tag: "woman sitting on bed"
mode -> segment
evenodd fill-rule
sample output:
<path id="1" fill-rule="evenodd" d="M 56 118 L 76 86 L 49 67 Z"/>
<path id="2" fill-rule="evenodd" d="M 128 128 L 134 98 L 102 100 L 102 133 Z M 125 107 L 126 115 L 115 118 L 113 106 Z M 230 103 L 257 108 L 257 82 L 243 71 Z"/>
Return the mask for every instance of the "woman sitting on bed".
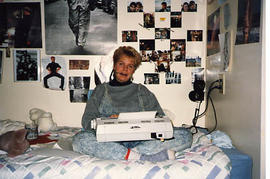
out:
<path id="1" fill-rule="evenodd" d="M 100 85 L 97 85 L 87 103 L 82 119 L 82 125 L 85 130 L 73 136 L 73 150 L 81 153 L 100 158 L 109 160 L 134 159 L 146 160 L 156 162 L 170 159 L 174 159 L 174 155 L 175 151 L 180 151 L 191 146 L 192 136 L 188 130 L 181 128 L 174 128 L 174 139 L 163 141 L 157 140 L 139 141 L 117 142 L 97 142 L 95 132 L 91 127 L 91 120 L 102 117 L 117 118 L 119 113 L 124 112 L 155 111 L 157 111 L 157 115 L 164 116 L 164 113 L 154 94 L 148 90 L 145 86 L 138 84 L 132 82 L 132 76 L 141 63 L 141 55 L 132 47 L 124 46 L 119 48 L 114 52 L 113 59 L 113 79 L 111 79 L 109 83 L 104 83 Z"/>

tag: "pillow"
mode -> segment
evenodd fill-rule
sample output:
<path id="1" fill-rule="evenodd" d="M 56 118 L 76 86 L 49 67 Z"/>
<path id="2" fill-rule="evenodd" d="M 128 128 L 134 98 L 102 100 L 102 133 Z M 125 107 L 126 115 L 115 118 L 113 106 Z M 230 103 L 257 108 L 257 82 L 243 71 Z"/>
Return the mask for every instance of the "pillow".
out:
<path id="1" fill-rule="evenodd" d="M 211 139 L 213 144 L 219 147 L 224 148 L 234 148 L 234 145 L 233 147 L 232 142 L 229 136 L 223 132 L 222 132 L 218 130 L 217 131 L 213 131 L 212 133 L 207 135 L 208 138 Z"/>
<path id="2" fill-rule="evenodd" d="M 23 122 L 17 121 L 13 121 L 9 119 L 5 120 L 0 120 L 0 135 L 10 131 L 14 131 L 16 130 L 25 128 L 25 123 Z"/>

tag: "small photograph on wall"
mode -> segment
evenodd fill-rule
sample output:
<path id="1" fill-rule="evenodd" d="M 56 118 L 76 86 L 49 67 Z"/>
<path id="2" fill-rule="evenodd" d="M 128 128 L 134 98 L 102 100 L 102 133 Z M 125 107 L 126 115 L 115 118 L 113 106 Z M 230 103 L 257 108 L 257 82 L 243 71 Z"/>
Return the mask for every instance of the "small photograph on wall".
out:
<path id="1" fill-rule="evenodd" d="M 202 36 L 203 32 L 202 30 L 187 30 L 187 41 L 202 41 L 203 40 Z"/>
<path id="2" fill-rule="evenodd" d="M 25 2 L 21 3 L 11 2 L 7 3 L 2 1 L 0 4 L 0 47 L 9 48 L 42 48 L 41 22 L 41 11 L 39 2 Z"/>
<path id="3" fill-rule="evenodd" d="M 181 57 L 181 59 L 185 58 L 186 50 L 186 40 L 184 39 L 171 39 L 170 44 L 170 49 L 172 52 L 176 51 L 180 51 Z"/>
<path id="4" fill-rule="evenodd" d="M 130 13 L 139 12 L 143 12 L 143 1 L 141 0 L 128 0 L 127 3 L 127 12 L 132 12 Z"/>
<path id="5" fill-rule="evenodd" d="M 151 40 L 150 39 L 146 40 L 140 40 L 139 44 L 140 46 L 140 50 L 155 50 L 155 40 Z"/>
<path id="6" fill-rule="evenodd" d="M 74 76 L 70 77 L 69 78 L 69 86 L 70 102 L 74 103 L 77 102 L 82 103 L 86 103 L 88 98 L 88 93 L 90 86 L 90 77 Z"/>
<path id="7" fill-rule="evenodd" d="M 144 13 L 144 27 L 147 28 L 154 28 L 155 26 L 155 20 L 154 13 Z"/>
<path id="8" fill-rule="evenodd" d="M 87 0 L 82 0 L 78 1 L 72 0 L 54 0 L 52 1 L 45 1 L 44 9 L 45 19 L 46 54 L 51 55 L 107 55 L 117 47 L 117 0 L 107 1 L 100 6 L 96 7 L 95 3 Z"/>
<path id="9" fill-rule="evenodd" d="M 197 56 L 198 57 L 186 57 L 186 67 L 201 67 L 201 57 Z"/>
<path id="10" fill-rule="evenodd" d="M 172 61 L 179 62 L 185 62 L 185 51 L 173 51 L 171 52 L 172 60 Z"/>
<path id="11" fill-rule="evenodd" d="M 155 39 L 170 39 L 170 28 L 155 28 Z"/>
<path id="12" fill-rule="evenodd" d="M 14 50 L 14 80 L 15 82 L 22 81 L 40 81 L 40 54 L 39 50 Z"/>
<path id="13" fill-rule="evenodd" d="M 235 44 L 237 45 L 242 44 L 255 43 L 260 41 L 260 24 L 261 4 L 261 0 L 238 0 L 238 22 L 237 27 L 236 40 Z"/>
<path id="14" fill-rule="evenodd" d="M 157 73 L 145 73 L 144 75 L 145 79 L 144 80 L 144 84 L 159 84 L 159 74 Z"/>
<path id="15" fill-rule="evenodd" d="M 69 60 L 69 69 L 72 70 L 88 70 L 89 68 L 89 60 Z"/>
<path id="16" fill-rule="evenodd" d="M 61 57 L 57 56 L 48 56 L 50 57 L 46 57 L 41 61 L 42 69 L 42 75 L 43 83 L 44 87 L 49 89 L 56 90 L 64 90 L 66 86 L 66 81 L 67 71 L 65 59 Z"/>
<path id="17" fill-rule="evenodd" d="M 171 0 L 155 0 L 155 12 L 170 12 L 171 10 Z"/>
<path id="18" fill-rule="evenodd" d="M 182 15 L 181 11 L 177 12 L 171 12 L 171 28 L 181 28 L 182 26 Z"/>
<path id="19" fill-rule="evenodd" d="M 3 66 L 2 68 L 3 64 L 3 52 L 4 51 L 0 50 L 0 85 L 2 82 L 2 72 L 3 74 L 2 70 L 3 72 Z"/>
<path id="20" fill-rule="evenodd" d="M 192 86 L 194 82 L 194 81 L 199 80 L 204 80 L 204 68 L 194 68 L 196 69 L 192 69 L 191 75 L 192 79 Z"/>
<path id="21" fill-rule="evenodd" d="M 140 53 L 142 57 L 142 62 L 149 62 L 153 61 L 153 56 L 155 53 L 155 51 L 153 50 L 141 50 Z"/>
<path id="22" fill-rule="evenodd" d="M 122 42 L 137 42 L 138 40 L 137 35 L 137 31 L 122 31 Z"/>
<path id="23" fill-rule="evenodd" d="M 156 54 L 157 54 L 156 59 L 154 59 L 155 67 L 155 72 L 170 72 L 170 66 L 172 62 L 171 59 L 171 55 L 169 50 L 163 50 L 165 51 L 158 50 Z"/>
<path id="24" fill-rule="evenodd" d="M 166 84 L 181 84 L 181 73 L 177 73 L 173 71 L 174 72 L 166 72 L 165 76 Z"/>
<path id="25" fill-rule="evenodd" d="M 218 8 L 215 12 L 208 16 L 207 25 L 207 56 L 209 56 L 217 53 L 220 52 L 220 47 L 219 43 L 218 34 L 220 34 L 220 8 Z"/>
<path id="26" fill-rule="evenodd" d="M 189 1 L 185 0 L 181 0 L 182 6 L 181 4 L 182 8 L 182 12 L 197 12 L 197 1 L 195 0 L 191 0 Z"/>

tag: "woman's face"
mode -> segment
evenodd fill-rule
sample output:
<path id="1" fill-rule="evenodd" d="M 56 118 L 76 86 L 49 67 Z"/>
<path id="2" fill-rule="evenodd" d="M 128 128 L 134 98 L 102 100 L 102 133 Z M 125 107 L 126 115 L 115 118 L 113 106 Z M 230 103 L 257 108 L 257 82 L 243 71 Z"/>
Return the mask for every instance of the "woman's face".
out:
<path id="1" fill-rule="evenodd" d="M 114 64 L 114 69 L 115 77 L 117 81 L 122 83 L 130 80 L 132 76 L 135 71 L 135 59 L 131 57 L 125 56 L 127 55 L 122 55 L 118 61 Z"/>
<path id="2" fill-rule="evenodd" d="M 183 8 L 184 12 L 188 12 L 188 8 L 189 9 L 187 4 L 184 4 Z"/>

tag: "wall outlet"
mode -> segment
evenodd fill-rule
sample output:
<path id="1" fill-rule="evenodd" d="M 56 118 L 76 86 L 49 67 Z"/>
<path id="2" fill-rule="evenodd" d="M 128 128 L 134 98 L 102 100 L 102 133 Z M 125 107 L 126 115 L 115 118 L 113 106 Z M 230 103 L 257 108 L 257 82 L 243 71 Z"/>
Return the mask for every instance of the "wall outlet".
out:
<path id="1" fill-rule="evenodd" d="M 220 87 L 219 92 L 223 94 L 224 96 L 225 94 L 225 74 L 223 73 L 221 74 L 219 74 L 219 78 L 220 82 L 219 80 L 219 86 L 221 86 L 221 89 Z"/>

